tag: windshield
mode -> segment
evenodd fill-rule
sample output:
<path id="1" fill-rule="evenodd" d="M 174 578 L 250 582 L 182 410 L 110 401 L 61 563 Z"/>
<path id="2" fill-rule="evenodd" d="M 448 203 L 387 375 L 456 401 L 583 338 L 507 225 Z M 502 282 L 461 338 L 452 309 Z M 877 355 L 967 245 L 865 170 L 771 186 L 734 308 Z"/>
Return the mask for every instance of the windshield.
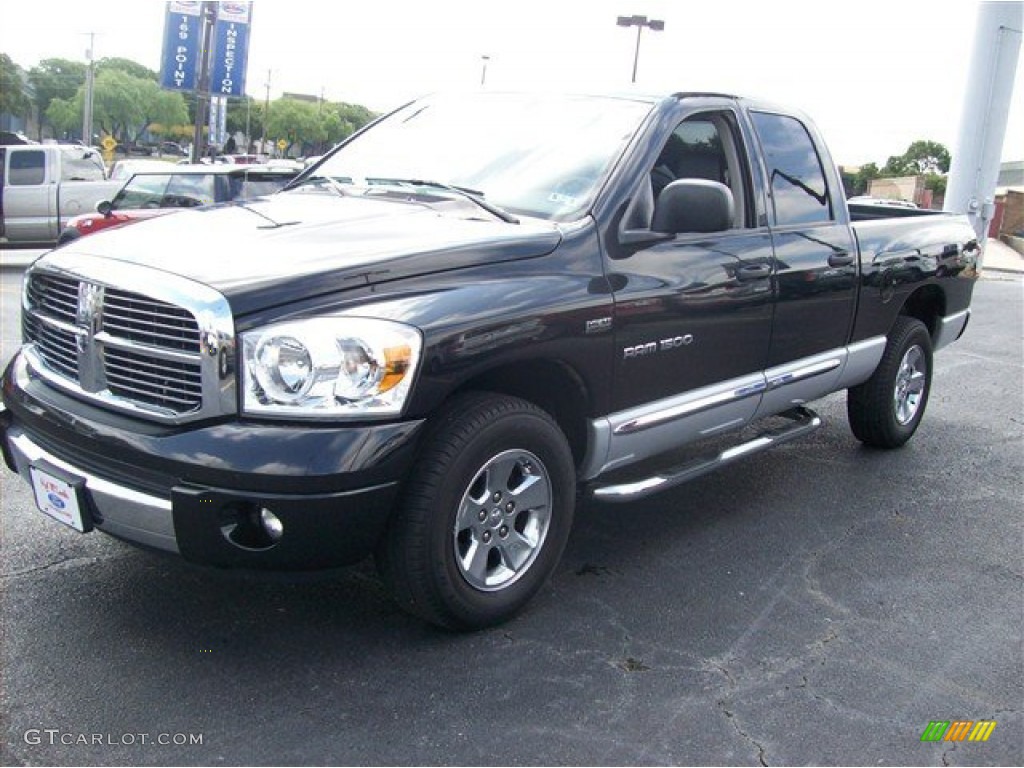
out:
<path id="1" fill-rule="evenodd" d="M 422 180 L 479 191 L 489 203 L 520 214 L 568 221 L 582 215 L 595 196 L 602 180 L 651 109 L 651 104 L 615 98 L 482 93 L 428 97 L 403 107 L 342 148 L 314 172 L 316 176 L 327 176 L 339 183 L 366 186 L 404 180 Z"/>

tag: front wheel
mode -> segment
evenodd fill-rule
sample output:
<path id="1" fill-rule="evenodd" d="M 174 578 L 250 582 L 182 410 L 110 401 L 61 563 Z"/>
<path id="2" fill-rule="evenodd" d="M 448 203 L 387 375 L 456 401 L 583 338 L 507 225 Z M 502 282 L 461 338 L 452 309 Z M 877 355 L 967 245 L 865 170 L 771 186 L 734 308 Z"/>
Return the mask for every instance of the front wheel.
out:
<path id="1" fill-rule="evenodd" d="M 932 371 L 932 350 L 931 339 L 927 329 L 918 319 L 900 316 L 895 322 L 880 363 L 870 379 L 848 391 L 848 419 L 855 437 L 867 445 L 883 448 L 894 448 L 902 446 L 913 436 L 923 417 L 929 396 Z"/>
<path id="2" fill-rule="evenodd" d="M 376 553 L 382 577 L 401 607 L 433 623 L 453 629 L 476 629 L 504 622 L 521 609 L 545 583 L 557 565 L 570 532 L 575 504 L 575 475 L 572 455 L 563 432 L 547 413 L 528 402 L 501 394 L 475 393 L 457 399 L 438 415 L 425 438 L 418 461 L 403 491 L 403 498 Z"/>

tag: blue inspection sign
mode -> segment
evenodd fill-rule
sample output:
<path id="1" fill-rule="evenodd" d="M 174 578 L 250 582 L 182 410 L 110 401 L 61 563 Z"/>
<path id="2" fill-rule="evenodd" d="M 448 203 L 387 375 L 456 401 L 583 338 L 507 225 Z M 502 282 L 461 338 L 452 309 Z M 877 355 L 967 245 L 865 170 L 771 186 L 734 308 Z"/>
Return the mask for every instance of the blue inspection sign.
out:
<path id="1" fill-rule="evenodd" d="M 210 95 L 231 96 L 242 96 L 245 92 L 245 81 L 252 8 L 252 4 L 247 2 L 219 2 L 217 20 L 214 33 L 213 50 L 213 63 L 210 82 Z"/>

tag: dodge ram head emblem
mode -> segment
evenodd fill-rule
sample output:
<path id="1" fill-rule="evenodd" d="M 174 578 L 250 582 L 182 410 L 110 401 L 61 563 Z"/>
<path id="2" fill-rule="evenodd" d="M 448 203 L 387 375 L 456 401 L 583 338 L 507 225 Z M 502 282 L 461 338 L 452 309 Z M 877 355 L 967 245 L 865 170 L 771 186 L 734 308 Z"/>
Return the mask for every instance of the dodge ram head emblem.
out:
<path id="1" fill-rule="evenodd" d="M 76 324 L 87 330 L 89 335 L 94 335 L 99 332 L 101 323 L 101 313 L 104 292 L 102 287 L 96 284 L 81 281 L 78 288 L 78 300 L 76 312 Z"/>

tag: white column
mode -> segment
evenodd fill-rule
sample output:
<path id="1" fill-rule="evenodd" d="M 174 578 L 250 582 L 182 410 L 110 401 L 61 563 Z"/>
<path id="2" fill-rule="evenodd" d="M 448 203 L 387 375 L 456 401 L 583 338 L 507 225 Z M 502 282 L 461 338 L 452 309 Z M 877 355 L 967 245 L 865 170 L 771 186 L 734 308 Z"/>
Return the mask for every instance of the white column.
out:
<path id="1" fill-rule="evenodd" d="M 994 196 L 1024 25 L 1024 2 L 981 2 L 979 8 L 966 94 L 962 107 L 960 130 L 952 161 L 943 210 L 967 214 L 979 238 L 979 242 L 984 245 L 989 224 L 994 214 Z"/>

